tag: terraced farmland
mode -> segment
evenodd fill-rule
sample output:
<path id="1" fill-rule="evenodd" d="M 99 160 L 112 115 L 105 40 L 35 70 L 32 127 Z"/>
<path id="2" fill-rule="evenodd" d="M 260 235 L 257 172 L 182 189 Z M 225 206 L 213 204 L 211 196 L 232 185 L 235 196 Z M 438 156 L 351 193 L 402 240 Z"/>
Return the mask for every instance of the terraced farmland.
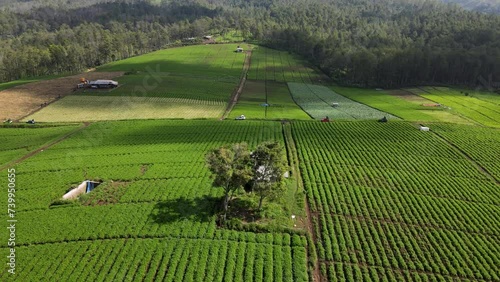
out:
<path id="1" fill-rule="evenodd" d="M 389 114 L 388 114 L 346 98 L 344 96 L 337 94 L 326 87 L 322 86 L 298 83 L 288 83 L 290 91 L 294 99 L 300 107 L 315 119 L 321 119 L 327 116 L 331 119 L 349 120 L 358 119 L 379 119 L 385 115 L 388 119 L 399 119 Z M 335 102 L 339 106 L 333 106 Z"/>
<path id="2" fill-rule="evenodd" d="M 184 118 L 188 119 L 201 118 L 210 118 L 214 119 L 220 117 L 223 113 L 226 106 L 226 102 L 214 100 L 198 100 L 191 98 L 142 97 L 126 96 L 120 96 L 116 97 L 104 96 L 84 96 L 76 95 L 62 98 L 45 109 L 34 114 L 24 120 L 34 119 L 41 122 L 70 122 L 112 120 L 143 119 L 149 119 Z"/>
<path id="3" fill-rule="evenodd" d="M 245 141 L 251 146 L 266 140 L 283 141 L 280 123 L 258 122 L 180 121 L 129 121 L 96 123 L 16 166 L 17 189 L 16 194 L 18 228 L 16 242 L 19 259 L 31 257 L 19 267 L 18 276 L 13 277 L 4 270 L 0 275 L 1 281 L 20 280 L 28 281 L 49 279 L 66 280 L 75 276 L 98 280 L 108 279 L 125 280 L 140 279 L 174 281 L 200 281 L 226 279 L 238 281 L 261 280 L 307 281 L 306 240 L 304 236 L 281 233 L 254 233 L 218 229 L 214 218 L 222 191 L 210 187 L 209 171 L 205 166 L 204 155 L 210 149 L 224 144 Z M 53 205 L 64 193 L 85 179 L 105 181 L 81 204 Z M 2 243 L 0 252 L 5 258 L 8 251 L 6 243 Z M 2 193 L 1 200 L 6 202 L 7 193 Z M 1 233 L 2 237 L 8 235 L 5 228 Z M 4 177 L 1 185 L 6 185 Z"/>
<path id="4" fill-rule="evenodd" d="M 285 52 L 267 48 L 260 46 L 256 46 L 253 50 L 251 67 L 248 76 L 249 79 L 266 81 L 289 82 L 315 83 L 325 79 L 321 74 L 310 67 L 308 67 L 306 62 L 297 57 Z"/>
<path id="5" fill-rule="evenodd" d="M 498 160 L 498 155 L 500 151 L 500 131 L 496 129 L 474 126 L 462 126 L 446 124 L 432 124 L 432 130 L 447 139 L 451 143 L 456 146 L 480 165 L 490 173 L 496 180 L 500 182 L 500 164 Z"/>
<path id="6" fill-rule="evenodd" d="M 24 119 L 34 119 L 47 122 L 112 120 L 125 119 L 178 118 L 219 118 L 223 112 L 231 95 L 238 86 L 242 73 L 245 54 L 234 52 L 237 45 L 233 44 L 218 44 L 216 45 L 205 45 L 166 49 L 148 54 L 119 61 L 100 67 L 98 71 L 120 70 L 126 74 L 116 80 L 121 84 L 118 88 L 107 90 L 97 90 L 91 89 L 79 90 Z"/>
<path id="7" fill-rule="evenodd" d="M 24 156 L 55 139 L 69 133 L 73 130 L 77 129 L 78 125 L 62 125 L 58 126 L 31 126 L 16 128 L 17 127 L 0 126 L 0 144 L 2 144 L 0 148 L 0 167 L 12 161 Z"/>
<path id="8" fill-rule="evenodd" d="M 441 104 L 450 108 L 457 113 L 484 126 L 495 127 L 500 127 L 500 105 L 497 103 L 491 103 L 489 99 L 493 99 L 493 97 L 498 97 L 498 94 L 491 93 L 490 95 L 482 93 L 482 99 L 474 98 L 476 97 L 470 95 L 466 96 L 467 91 L 461 91 L 443 87 L 423 87 L 425 88 L 411 89 L 408 90 L 423 97 Z"/>
<path id="9" fill-rule="evenodd" d="M 314 230 L 320 262 L 321 275 L 330 281 L 377 281 L 381 278 L 390 281 L 479 280 L 496 281 L 500 280 L 500 245 L 497 237 L 500 231 L 499 210 L 500 191 L 497 184 L 489 178 L 456 150 L 429 132 L 421 132 L 407 123 L 395 122 L 384 124 L 373 122 L 339 122 L 326 124 L 316 123 L 293 123 L 293 134 L 299 149 L 299 158 L 314 223 Z"/>
<path id="10" fill-rule="evenodd" d="M 229 116 L 229 118 L 234 118 L 243 114 L 250 119 L 288 119 L 292 120 L 297 119 L 311 119 L 300 107 L 299 108 L 292 98 L 286 84 L 282 83 L 267 81 L 258 81 L 248 80 L 237 104 Z"/>
<path id="11" fill-rule="evenodd" d="M 445 122 L 469 124 L 474 122 L 462 117 L 444 107 L 429 106 L 435 102 L 426 99 L 410 92 L 405 90 L 388 90 L 379 91 L 372 89 L 333 86 L 332 85 L 331 89 L 336 92 L 350 99 L 377 109 L 394 115 L 408 121 L 427 122 Z"/>

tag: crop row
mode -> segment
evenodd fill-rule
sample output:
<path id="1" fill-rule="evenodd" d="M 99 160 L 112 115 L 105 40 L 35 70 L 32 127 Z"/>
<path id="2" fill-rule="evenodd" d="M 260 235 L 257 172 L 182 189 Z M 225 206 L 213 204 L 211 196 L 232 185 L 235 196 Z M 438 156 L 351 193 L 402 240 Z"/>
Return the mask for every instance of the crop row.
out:
<path id="1" fill-rule="evenodd" d="M 305 263 L 305 253 L 300 251 L 304 247 L 279 246 L 260 243 L 251 243 L 222 240 L 218 241 L 198 239 L 116 239 L 65 243 L 20 247 L 17 250 L 20 257 L 31 258 L 23 263 L 23 267 L 15 276 L 16 281 L 37 281 L 61 280 L 68 281 L 75 277 L 83 278 L 87 281 L 101 281 L 105 280 L 126 281 L 220 281 L 224 279 L 232 281 L 308 281 L 307 270 L 296 265 Z M 14 277 L 7 272 L 2 272 L 0 279 L 4 281 L 9 281 Z"/>
<path id="2" fill-rule="evenodd" d="M 305 66 L 305 62 L 285 52 L 275 50 L 263 47 L 259 47 L 253 50 L 251 67 L 249 71 L 249 78 L 252 79 L 268 81 L 291 82 L 296 82 L 311 83 L 319 80 L 319 75 L 312 69 Z"/>
<path id="3" fill-rule="evenodd" d="M 310 206 L 318 215 L 313 218 L 319 257 L 332 264 L 341 262 L 354 267 L 358 265 L 413 272 L 422 272 L 449 277 L 461 277 L 472 279 L 498 280 L 500 276 L 497 266 L 500 261 L 500 245 L 497 237 L 500 231 L 498 192 L 496 183 L 487 178 L 467 159 L 454 153 L 455 149 L 444 142 L 436 142 L 436 137 L 430 134 L 423 134 L 408 124 L 392 122 L 389 126 L 358 122 L 329 124 L 293 123 L 292 131 L 297 143 L 301 171 Z M 365 280 L 358 277 L 359 269 L 346 271 L 346 279 L 354 281 Z M 441 157 L 426 156 L 420 158 L 419 151 L 428 151 L 439 153 Z M 383 154 L 376 154 L 376 147 L 386 147 Z M 322 271 L 324 276 L 329 276 L 327 268 L 325 264 Z M 404 148 L 411 144 L 414 151 L 406 152 Z M 318 134 L 311 134 L 314 128 L 322 127 Z"/>
<path id="4" fill-rule="evenodd" d="M 349 99 L 332 91 L 327 87 L 315 85 L 289 82 L 288 85 L 294 99 L 298 105 L 313 117 L 317 119 L 321 119 L 327 116 L 333 119 L 349 120 L 356 119 L 379 119 L 385 115 L 388 119 L 399 119 L 393 116 Z"/>
<path id="5" fill-rule="evenodd" d="M 461 114 L 483 125 L 495 127 L 500 127 L 500 106 L 471 97 L 468 97 L 458 92 L 444 88 L 428 87 L 415 93 L 425 98 L 444 105 Z"/>
<path id="6" fill-rule="evenodd" d="M 425 272 L 401 270 L 389 268 L 368 266 L 355 264 L 341 263 L 334 263 L 326 264 L 327 263 L 321 265 L 321 269 L 323 274 L 328 280 L 333 282 L 340 281 L 362 281 L 369 282 L 373 281 L 376 282 L 381 281 L 388 282 L 411 281 L 433 282 L 444 281 L 477 281 L 477 279 L 473 279 L 461 277 L 460 278 Z"/>
<path id="7" fill-rule="evenodd" d="M 382 267 L 395 269 L 425 272 L 464 277 L 476 279 L 499 280 L 500 274 L 497 266 L 500 261 L 497 239 L 493 237 L 476 234 L 467 234 L 449 230 L 410 226 L 386 221 L 338 216 L 322 216 L 319 220 L 323 237 L 321 237 L 322 244 L 318 246 L 320 255 L 331 261 Z"/>
<path id="8" fill-rule="evenodd" d="M 461 125 L 437 124 L 433 126 L 433 130 L 461 149 L 463 151 L 475 161 L 481 165 L 499 181 L 500 181 L 500 166 L 498 160 L 498 155 L 500 152 L 500 135 L 497 129 L 473 126 Z"/>
<path id="9" fill-rule="evenodd" d="M 35 244 L 79 240 L 88 240 L 137 237 L 163 237 L 186 238 L 229 239 L 237 241 L 269 243 L 289 245 L 291 235 L 278 233 L 254 233 L 218 230 L 215 223 L 214 212 L 215 204 L 212 198 L 200 194 L 199 198 L 166 200 L 155 203 L 132 203 L 97 206 L 76 206 L 60 207 L 42 210 L 20 212 L 17 216 L 19 222 L 24 222 L 18 229 L 17 244 Z M 305 246 L 305 238 L 297 241 L 293 240 L 294 245 Z M 43 226 L 43 228 L 31 228 L 34 226 Z"/>

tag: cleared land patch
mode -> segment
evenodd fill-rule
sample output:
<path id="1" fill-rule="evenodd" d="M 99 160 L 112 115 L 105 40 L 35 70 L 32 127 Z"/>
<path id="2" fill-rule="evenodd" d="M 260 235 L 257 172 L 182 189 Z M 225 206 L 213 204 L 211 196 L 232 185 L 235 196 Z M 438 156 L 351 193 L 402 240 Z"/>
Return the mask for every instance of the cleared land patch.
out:
<path id="1" fill-rule="evenodd" d="M 67 95 L 72 93 L 82 76 L 90 80 L 101 79 L 112 79 L 121 76 L 124 72 L 117 71 L 115 72 L 90 72 L 77 75 L 25 84 L 4 90 L 0 92 L 0 120 L 11 119 L 16 120 L 26 116 L 46 106 L 45 104 L 49 104 Z"/>
<path id="2" fill-rule="evenodd" d="M 293 97 L 299 106 L 315 119 L 321 119 L 327 116 L 331 119 L 340 119 L 344 120 L 361 119 L 379 119 L 385 116 L 389 119 L 399 119 L 396 117 L 391 115 L 359 103 L 345 97 L 334 92 L 327 87 L 315 85 L 298 83 L 288 83 L 288 86 Z"/>
<path id="3" fill-rule="evenodd" d="M 88 121 L 111 120 L 142 119 L 189 118 L 187 119 L 200 118 L 218 118 L 224 111 L 226 103 L 221 101 L 213 101 L 177 98 L 147 97 L 139 97 L 89 96 L 68 96 L 25 118 L 43 122 L 71 122 Z"/>

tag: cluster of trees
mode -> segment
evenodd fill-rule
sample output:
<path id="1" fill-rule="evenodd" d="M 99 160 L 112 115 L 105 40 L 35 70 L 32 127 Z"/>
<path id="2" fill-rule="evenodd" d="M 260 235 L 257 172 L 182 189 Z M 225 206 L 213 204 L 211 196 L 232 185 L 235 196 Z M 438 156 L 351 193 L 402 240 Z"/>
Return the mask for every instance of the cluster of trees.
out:
<path id="1" fill-rule="evenodd" d="M 475 86 L 480 78 L 500 81 L 500 16 L 468 11 L 456 6 L 446 5 L 436 0 L 297 0 L 194 0 L 190 1 L 168 0 L 156 5 L 146 1 L 127 0 L 73 7 L 70 0 L 68 5 L 34 7 L 29 10 L 17 9 L 14 3 L 0 12 L 0 82 L 31 76 L 77 71 L 112 61 L 164 48 L 184 38 L 225 32 L 232 29 L 240 30 L 245 38 L 254 40 L 265 45 L 299 54 L 321 69 L 333 79 L 342 84 L 366 86 L 396 87 L 420 84 L 457 84 Z"/>
<path id="2" fill-rule="evenodd" d="M 233 197 L 235 192 L 249 185 L 248 192 L 253 193 L 259 198 L 258 210 L 261 210 L 264 198 L 274 198 L 280 196 L 283 192 L 284 187 L 283 182 L 286 169 L 286 163 L 283 150 L 280 144 L 276 142 L 265 142 L 257 146 L 253 152 L 250 152 L 246 143 L 241 143 L 220 147 L 209 152 L 206 157 L 206 161 L 209 168 L 213 175 L 213 187 L 224 189 L 223 210 L 223 220 L 226 220 L 226 216 L 229 204 Z"/>

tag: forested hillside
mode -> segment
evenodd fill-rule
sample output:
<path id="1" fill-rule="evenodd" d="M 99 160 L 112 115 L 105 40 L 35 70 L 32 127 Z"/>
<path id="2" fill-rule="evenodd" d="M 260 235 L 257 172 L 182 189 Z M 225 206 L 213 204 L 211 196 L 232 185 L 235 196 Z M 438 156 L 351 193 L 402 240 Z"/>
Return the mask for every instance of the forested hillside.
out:
<path id="1" fill-rule="evenodd" d="M 76 1 L 60 1 L 60 5 L 47 5 L 59 1 L 26 1 L 46 3 L 33 5 L 27 10 L 25 1 L 4 5 L 0 15 L 0 81 L 8 81 L 25 77 L 78 71 L 105 63 L 167 47 L 184 38 L 223 33 L 234 29 L 241 31 L 244 37 L 270 47 L 286 50 L 302 55 L 339 83 L 353 85 L 391 87 L 421 84 L 456 84 L 474 86 L 481 77 L 486 80 L 500 81 L 500 16 L 467 11 L 457 6 L 446 5 L 434 0 L 338 0 L 334 1 L 320 0 L 248 0 L 156 1 L 121 1 L 102 3 L 98 0 L 82 4 Z"/>
<path id="2" fill-rule="evenodd" d="M 458 4 L 467 9 L 472 10 L 488 13 L 493 13 L 500 14 L 500 0 L 442 0 L 443 2 L 448 3 L 454 3 Z"/>

